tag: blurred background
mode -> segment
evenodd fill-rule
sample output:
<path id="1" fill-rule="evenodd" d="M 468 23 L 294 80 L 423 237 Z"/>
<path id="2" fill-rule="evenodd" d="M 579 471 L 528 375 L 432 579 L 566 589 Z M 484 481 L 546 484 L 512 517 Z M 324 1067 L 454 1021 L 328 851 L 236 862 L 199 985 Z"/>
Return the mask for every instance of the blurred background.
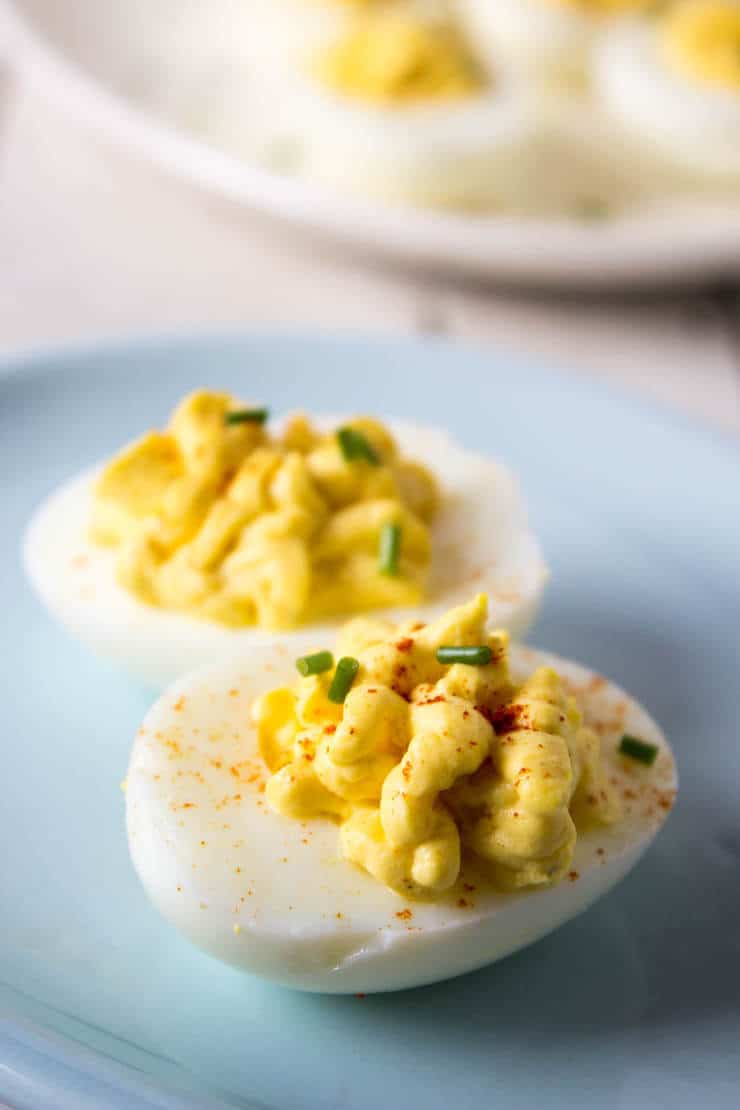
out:
<path id="1" fill-rule="evenodd" d="M 740 4 L 735 0 L 698 0 L 643 6 L 636 0 L 276 0 L 129 0 L 0 0 L 0 353 L 112 335 L 239 326 L 433 334 L 495 346 L 638 390 L 734 434 L 740 434 Z"/>

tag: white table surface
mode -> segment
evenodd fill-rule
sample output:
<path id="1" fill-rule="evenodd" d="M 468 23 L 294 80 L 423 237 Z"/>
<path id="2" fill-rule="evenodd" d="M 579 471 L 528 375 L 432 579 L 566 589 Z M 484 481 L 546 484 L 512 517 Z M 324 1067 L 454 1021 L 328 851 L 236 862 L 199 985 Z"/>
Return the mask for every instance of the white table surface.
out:
<path id="1" fill-rule="evenodd" d="M 473 286 L 385 269 L 341 254 L 325 243 L 304 239 L 158 172 L 83 131 L 29 91 L 9 82 L 0 101 L 0 355 L 44 344 L 142 332 L 229 326 L 309 326 L 325 329 L 411 333 L 432 332 L 546 358 L 567 371 L 617 381 L 740 436 L 740 289 L 708 289 L 699 293 L 599 297 L 546 295 Z"/>

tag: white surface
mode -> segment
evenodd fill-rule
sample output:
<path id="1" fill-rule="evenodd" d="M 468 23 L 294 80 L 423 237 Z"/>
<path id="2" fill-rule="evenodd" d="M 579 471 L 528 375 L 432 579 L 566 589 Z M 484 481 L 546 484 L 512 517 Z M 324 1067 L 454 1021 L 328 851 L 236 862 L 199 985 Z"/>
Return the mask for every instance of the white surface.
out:
<path id="1" fill-rule="evenodd" d="M 171 119 L 191 121 L 205 110 L 203 101 L 213 94 L 214 74 L 230 62 L 218 51 L 211 60 L 216 69 L 197 73 L 198 87 L 182 82 L 182 70 L 172 58 L 176 3 L 167 22 L 165 9 L 133 4 L 120 24 L 120 8 L 84 0 L 71 0 L 62 8 L 56 0 L 17 0 L 5 7 L 19 64 L 25 76 L 48 100 L 131 151 L 136 151 L 175 174 L 254 211 L 270 214 L 304 230 L 320 231 L 340 242 L 418 265 L 471 276 L 489 276 L 559 286 L 574 282 L 606 285 L 628 280 L 634 285 L 695 281 L 702 277 L 737 276 L 740 271 L 740 205 L 680 200 L 601 223 L 461 216 L 353 200 L 342 194 L 258 167 L 254 162 L 221 151 L 196 138 L 195 132 L 160 120 L 137 104 L 156 102 Z M 242 81 L 238 84 L 245 117 L 251 101 Z"/>
<path id="2" fill-rule="evenodd" d="M 579 834 L 570 877 L 551 889 L 509 894 L 487 888 L 475 876 L 462 874 L 456 886 L 432 902 L 409 902 L 339 857 L 337 826 L 326 820 L 294 821 L 270 812 L 260 791 L 266 776 L 248 711 L 255 697 L 294 678 L 294 665 L 288 646 L 278 641 L 236 664 L 207 667 L 176 682 L 149 711 L 135 741 L 127 779 L 127 820 L 132 860 L 149 895 L 161 913 L 196 944 L 229 964 L 300 989 L 343 993 L 400 989 L 442 979 L 492 962 L 536 940 L 581 911 L 617 883 L 636 863 L 668 815 L 658 800 L 668 803 L 677 784 L 674 762 L 664 735 L 642 708 L 611 684 L 592 685 L 593 673 L 559 658 L 519 647 L 512 650 L 512 670 L 521 680 L 542 664 L 555 666 L 581 699 L 586 722 L 600 727 L 608 771 L 637 796 L 618 824 Z M 654 768 L 624 770 L 613 748 L 624 729 L 661 748 Z M 467 893 L 462 879 L 474 878 L 475 894 Z"/>
<path id="3" fill-rule="evenodd" d="M 377 268 L 245 213 L 236 206 L 182 184 L 93 139 L 28 90 L 3 81 L 0 66 L 0 354 L 35 345 L 102 337 L 110 334 L 228 326 L 314 326 L 323 329 L 438 333 L 500 346 L 635 389 L 740 433 L 740 295 L 731 289 L 670 296 L 535 296 Z"/>

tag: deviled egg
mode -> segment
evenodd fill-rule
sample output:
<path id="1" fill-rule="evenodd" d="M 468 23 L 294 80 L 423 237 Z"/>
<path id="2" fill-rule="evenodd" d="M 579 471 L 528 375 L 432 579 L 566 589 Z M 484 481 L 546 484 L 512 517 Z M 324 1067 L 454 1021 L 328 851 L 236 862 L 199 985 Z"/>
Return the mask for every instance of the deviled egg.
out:
<path id="1" fill-rule="evenodd" d="M 25 539 L 25 564 L 31 581 L 47 606 L 76 636 L 150 684 L 160 687 L 198 664 L 232 658 L 255 645 L 262 647 L 279 628 L 295 646 L 317 637 L 317 628 L 369 609 L 397 613 L 412 605 L 428 616 L 446 609 L 478 583 L 490 593 L 495 621 L 519 634 L 527 627 L 537 609 L 547 575 L 538 544 L 530 531 L 514 479 L 501 465 L 460 449 L 441 431 L 400 424 L 389 427 L 369 417 L 314 421 L 297 414 L 271 432 L 264 409 L 244 406 L 228 394 L 200 391 L 182 400 L 165 431 L 150 431 L 103 466 L 77 477 L 50 496 L 33 518 Z"/>
<path id="2" fill-rule="evenodd" d="M 490 57 L 499 65 L 524 78 L 533 90 L 571 92 L 584 90 L 588 81 L 589 53 L 594 40 L 603 31 L 610 33 L 615 22 L 625 14 L 647 5 L 647 0 L 459 0 L 460 17 L 485 58 Z"/>
<path id="3" fill-rule="evenodd" d="M 536 124 L 524 103 L 504 77 L 493 68 L 484 69 L 458 27 L 449 21 L 383 10 L 356 21 L 345 35 L 316 55 L 287 91 L 283 114 L 303 147 L 302 168 L 309 176 L 341 189 L 394 202 L 469 208 L 498 207 L 516 198 L 528 175 Z"/>
<path id="4" fill-rule="evenodd" d="M 611 116 L 678 167 L 725 182 L 740 184 L 740 2 L 736 0 L 682 0 L 615 30 L 601 42 L 595 61 L 595 80 L 598 97 Z"/>
<path id="5" fill-rule="evenodd" d="M 534 941 L 587 907 L 633 867 L 665 820 L 675 798 L 676 774 L 670 747 L 646 712 L 618 688 L 580 666 L 524 647 L 510 647 L 506 632 L 488 630 L 486 599 L 480 595 L 428 625 L 412 620 L 397 627 L 375 617 L 354 619 L 342 630 L 337 646 L 317 638 L 310 653 L 297 660 L 287 639 L 252 649 L 238 661 L 202 669 L 173 685 L 149 712 L 136 737 L 125 784 L 129 845 L 134 866 L 152 901 L 164 917 L 201 948 L 236 967 L 300 989 L 341 993 L 394 990 L 438 980 L 482 966 Z"/>

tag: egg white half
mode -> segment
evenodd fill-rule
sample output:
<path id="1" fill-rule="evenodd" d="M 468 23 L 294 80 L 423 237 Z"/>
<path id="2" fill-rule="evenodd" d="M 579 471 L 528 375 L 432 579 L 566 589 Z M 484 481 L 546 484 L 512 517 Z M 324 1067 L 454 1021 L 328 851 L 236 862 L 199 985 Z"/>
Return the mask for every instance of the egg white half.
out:
<path id="1" fill-rule="evenodd" d="M 302 172 L 332 187 L 383 200 L 440 207 L 494 208 L 514 203 L 532 168 L 533 146 L 538 131 L 536 118 L 514 90 L 500 82 L 474 95 L 449 101 L 379 106 L 349 100 L 305 82 L 296 88 L 285 117 L 302 147 Z"/>
<path id="2" fill-rule="evenodd" d="M 73 635 L 156 690 L 188 671 L 207 662 L 228 661 L 272 642 L 275 634 L 255 628 L 234 629 L 142 603 L 120 586 L 116 579 L 116 551 L 91 545 L 88 534 L 95 470 L 77 477 L 52 494 L 35 513 L 25 536 L 23 555 L 27 575 L 45 606 Z M 461 449 L 443 431 L 407 424 L 390 423 L 405 456 L 426 463 L 443 483 L 443 503 L 433 525 L 433 554 L 427 604 L 413 610 L 426 620 L 464 601 L 473 592 L 488 592 L 491 625 L 508 628 L 514 636 L 524 634 L 537 612 L 548 575 L 539 544 L 528 526 L 525 508 L 514 476 L 501 464 Z M 296 656 L 312 645 L 332 642 L 342 619 L 281 634 Z M 392 610 L 387 614 L 400 621 L 410 610 Z M 342 421 L 323 418 L 324 427 Z"/>
<path id="3" fill-rule="evenodd" d="M 339 857 L 337 827 L 325 820 L 297 822 L 270 812 L 263 793 L 267 771 L 258 754 L 256 733 L 249 716 L 250 703 L 265 690 L 295 680 L 294 647 L 288 640 L 253 649 L 238 663 L 204 668 L 175 683 L 150 710 L 135 740 L 127 777 L 126 810 L 131 860 L 151 900 L 164 917 L 200 948 L 237 968 L 298 989 L 334 993 L 391 991 L 420 985 L 473 970 L 530 944 L 583 910 L 616 884 L 637 862 L 667 817 L 678 784 L 671 750 L 654 720 L 620 689 L 577 664 L 517 645 L 512 652 L 513 675 L 521 679 L 543 664 L 555 666 L 582 703 L 587 721 L 601 733 L 605 760 L 624 797 L 625 819 L 614 826 L 580 833 L 570 877 L 551 889 L 509 894 L 494 890 L 469 866 L 451 891 L 432 902 L 408 901 Z M 629 764 L 615 751 L 624 730 L 660 747 L 653 768 Z"/>
<path id="4" fill-rule="evenodd" d="M 238 61 L 250 67 L 253 76 L 275 82 L 313 52 L 329 45 L 345 28 L 353 13 L 352 6 L 325 0 L 219 0 L 214 2 L 189 6 L 188 19 L 181 17 L 181 38 L 196 54 L 203 50 L 203 43 L 210 47 L 215 43 L 229 61 Z"/>
<path id="5" fill-rule="evenodd" d="M 601 23 L 598 19 L 566 4 L 551 3 L 546 0 L 459 0 L 459 15 L 472 40 L 483 57 L 492 67 L 501 68 L 525 79 L 531 92 L 574 92 L 586 84 L 589 50 Z"/>
<path id="6" fill-rule="evenodd" d="M 691 80 L 670 70 L 661 56 L 659 37 L 659 23 L 642 20 L 624 24 L 602 39 L 594 58 L 594 85 L 597 98 L 611 116 L 662 154 L 684 169 L 740 185 L 740 92 Z"/>

